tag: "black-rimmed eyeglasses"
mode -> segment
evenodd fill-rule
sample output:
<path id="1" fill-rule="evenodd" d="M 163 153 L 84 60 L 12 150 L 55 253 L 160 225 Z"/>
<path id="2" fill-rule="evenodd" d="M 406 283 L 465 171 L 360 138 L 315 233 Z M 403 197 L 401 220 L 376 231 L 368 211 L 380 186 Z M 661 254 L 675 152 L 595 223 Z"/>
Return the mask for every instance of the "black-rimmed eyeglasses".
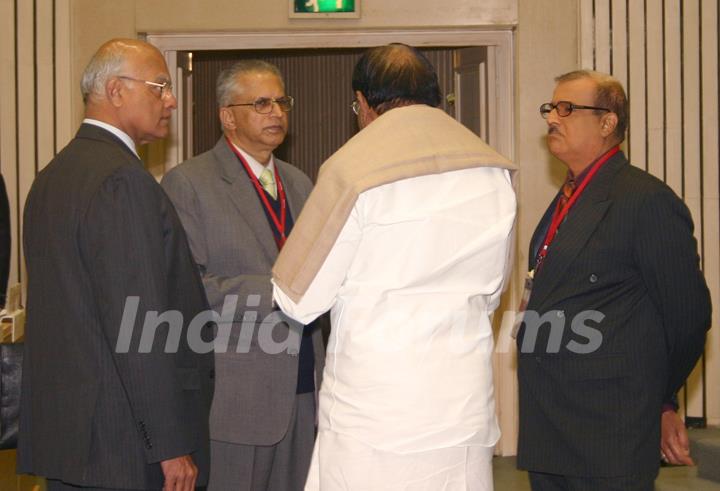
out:
<path id="1" fill-rule="evenodd" d="M 155 82 L 146 80 L 138 79 L 132 77 L 119 75 L 118 78 L 122 79 L 127 80 L 143 83 L 151 87 L 158 95 L 161 99 L 168 97 L 172 94 L 173 87 L 171 81 L 159 82 Z"/>
<path id="2" fill-rule="evenodd" d="M 277 104 L 281 111 L 288 112 L 294 107 L 294 98 L 291 96 L 284 96 L 279 98 L 268 98 L 264 97 L 256 99 L 254 102 L 229 104 L 225 107 L 248 106 L 252 106 L 257 113 L 262 114 L 268 114 L 272 112 L 273 104 Z"/>
<path id="3" fill-rule="evenodd" d="M 556 103 L 544 103 L 539 108 L 540 114 L 545 120 L 554 108 L 560 117 L 567 117 L 575 110 L 590 110 L 612 112 L 606 108 L 582 105 L 578 105 L 568 101 L 559 101 Z"/>

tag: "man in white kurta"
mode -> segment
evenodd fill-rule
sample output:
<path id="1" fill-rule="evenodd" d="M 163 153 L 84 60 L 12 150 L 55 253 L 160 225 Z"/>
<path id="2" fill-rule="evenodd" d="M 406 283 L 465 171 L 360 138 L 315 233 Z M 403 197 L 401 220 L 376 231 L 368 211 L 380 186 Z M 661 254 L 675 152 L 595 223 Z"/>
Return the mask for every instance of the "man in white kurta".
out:
<path id="1" fill-rule="evenodd" d="M 332 324 L 319 408 L 319 432 L 306 489 L 339 490 L 492 490 L 491 453 L 500 433 L 496 422 L 491 363 L 493 344 L 490 316 L 498 304 L 507 273 L 516 205 L 511 179 L 513 166 L 461 125 L 437 108 L 440 98 L 434 70 L 420 52 L 401 44 L 372 49 L 359 60 L 353 78 L 361 131 L 322 166 L 319 179 L 274 269 L 274 299 L 286 314 L 305 324 L 330 309 Z"/>

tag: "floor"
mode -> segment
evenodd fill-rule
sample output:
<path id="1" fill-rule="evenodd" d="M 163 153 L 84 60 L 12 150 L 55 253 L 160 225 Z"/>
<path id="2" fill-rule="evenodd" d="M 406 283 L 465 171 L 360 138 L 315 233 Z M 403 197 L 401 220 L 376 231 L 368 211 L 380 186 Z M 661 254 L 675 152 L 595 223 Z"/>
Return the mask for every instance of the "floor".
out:
<path id="1" fill-rule="evenodd" d="M 696 478 L 696 468 L 680 467 L 661 468 L 659 479 L 656 483 L 656 491 L 720 491 L 720 484 Z M 493 460 L 495 491 L 530 491 L 527 473 L 516 469 L 514 457 L 497 457 Z M 14 476 L 15 457 L 14 451 L 1 451 L 0 456 L 0 491 L 41 491 L 40 481 L 27 476 Z"/>
<path id="2" fill-rule="evenodd" d="M 720 484 L 705 480 L 696 477 L 697 468 L 681 467 L 668 467 L 660 469 L 660 475 L 656 483 L 656 491 L 720 491 Z M 530 491 L 530 487 L 528 482 L 527 473 L 516 469 L 514 457 L 497 457 L 493 460 L 495 491 Z"/>

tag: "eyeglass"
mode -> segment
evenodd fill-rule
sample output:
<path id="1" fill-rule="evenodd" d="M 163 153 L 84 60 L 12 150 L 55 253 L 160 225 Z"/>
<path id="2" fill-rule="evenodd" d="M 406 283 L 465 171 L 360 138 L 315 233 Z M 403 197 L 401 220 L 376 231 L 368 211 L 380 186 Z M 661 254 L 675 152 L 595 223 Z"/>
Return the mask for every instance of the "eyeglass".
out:
<path id="1" fill-rule="evenodd" d="M 581 109 L 611 112 L 609 109 L 605 108 L 590 106 L 578 105 L 568 101 L 559 101 L 555 104 L 551 103 L 545 103 L 540 106 L 539 111 L 543 119 L 547 119 L 553 109 L 557 110 L 558 117 L 567 117 L 575 110 Z"/>
<path id="2" fill-rule="evenodd" d="M 355 115 L 359 115 L 359 113 L 360 105 L 358 100 L 353 100 L 350 106 L 352 110 Z"/>
<path id="3" fill-rule="evenodd" d="M 162 83 L 138 79 L 132 77 L 119 75 L 118 78 L 143 83 L 147 85 L 156 90 L 159 95 L 160 99 L 168 97 L 172 95 L 173 87 L 171 81 L 167 81 Z"/>
<path id="4" fill-rule="evenodd" d="M 294 107 L 294 98 L 291 96 L 284 96 L 279 98 L 268 98 L 264 97 L 256 99 L 254 102 L 248 103 L 241 103 L 229 104 L 225 107 L 248 106 L 253 106 L 255 111 L 260 114 L 268 114 L 272 112 L 273 104 L 277 104 L 281 111 L 288 112 Z"/>

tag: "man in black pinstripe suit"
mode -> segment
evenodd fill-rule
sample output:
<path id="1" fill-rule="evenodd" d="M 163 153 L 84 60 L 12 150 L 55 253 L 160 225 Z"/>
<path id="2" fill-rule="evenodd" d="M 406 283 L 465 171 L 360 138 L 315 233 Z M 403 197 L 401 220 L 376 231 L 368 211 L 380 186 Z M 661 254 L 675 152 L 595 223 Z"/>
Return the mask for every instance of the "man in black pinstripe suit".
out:
<path id="1" fill-rule="evenodd" d="M 192 258 L 184 231 L 170 200 L 140 161 L 135 146 L 167 136 L 170 115 L 176 104 L 166 63 L 157 48 L 132 38 L 108 41 L 98 50 L 83 74 L 82 85 L 86 118 L 74 138 L 35 179 L 25 207 L 24 240 L 28 274 L 27 321 L 18 453 L 18 472 L 48 477 L 48 490 L 144 490 L 189 491 L 206 482 L 209 469 L 208 413 L 212 394 L 213 353 L 200 354 L 191 349 L 188 323 L 208 307 L 200 277 Z M 194 336 L 212 336 L 212 326 L 199 324 Z M 168 315 L 151 330 L 144 328 L 146 319 Z"/>
<path id="2" fill-rule="evenodd" d="M 608 75 L 578 70 L 559 77 L 552 101 L 539 108 L 548 125 L 547 142 L 550 152 L 568 167 L 568 180 L 539 223 L 531 242 L 525 318 L 518 334 L 518 372 L 520 391 L 520 425 L 518 466 L 529 471 L 533 490 L 611 491 L 652 491 L 659 463 L 661 409 L 684 382 L 702 352 L 711 317 L 709 293 L 700 269 L 689 210 L 667 185 L 630 164 L 619 149 L 627 127 L 628 103 L 620 83 Z"/>

